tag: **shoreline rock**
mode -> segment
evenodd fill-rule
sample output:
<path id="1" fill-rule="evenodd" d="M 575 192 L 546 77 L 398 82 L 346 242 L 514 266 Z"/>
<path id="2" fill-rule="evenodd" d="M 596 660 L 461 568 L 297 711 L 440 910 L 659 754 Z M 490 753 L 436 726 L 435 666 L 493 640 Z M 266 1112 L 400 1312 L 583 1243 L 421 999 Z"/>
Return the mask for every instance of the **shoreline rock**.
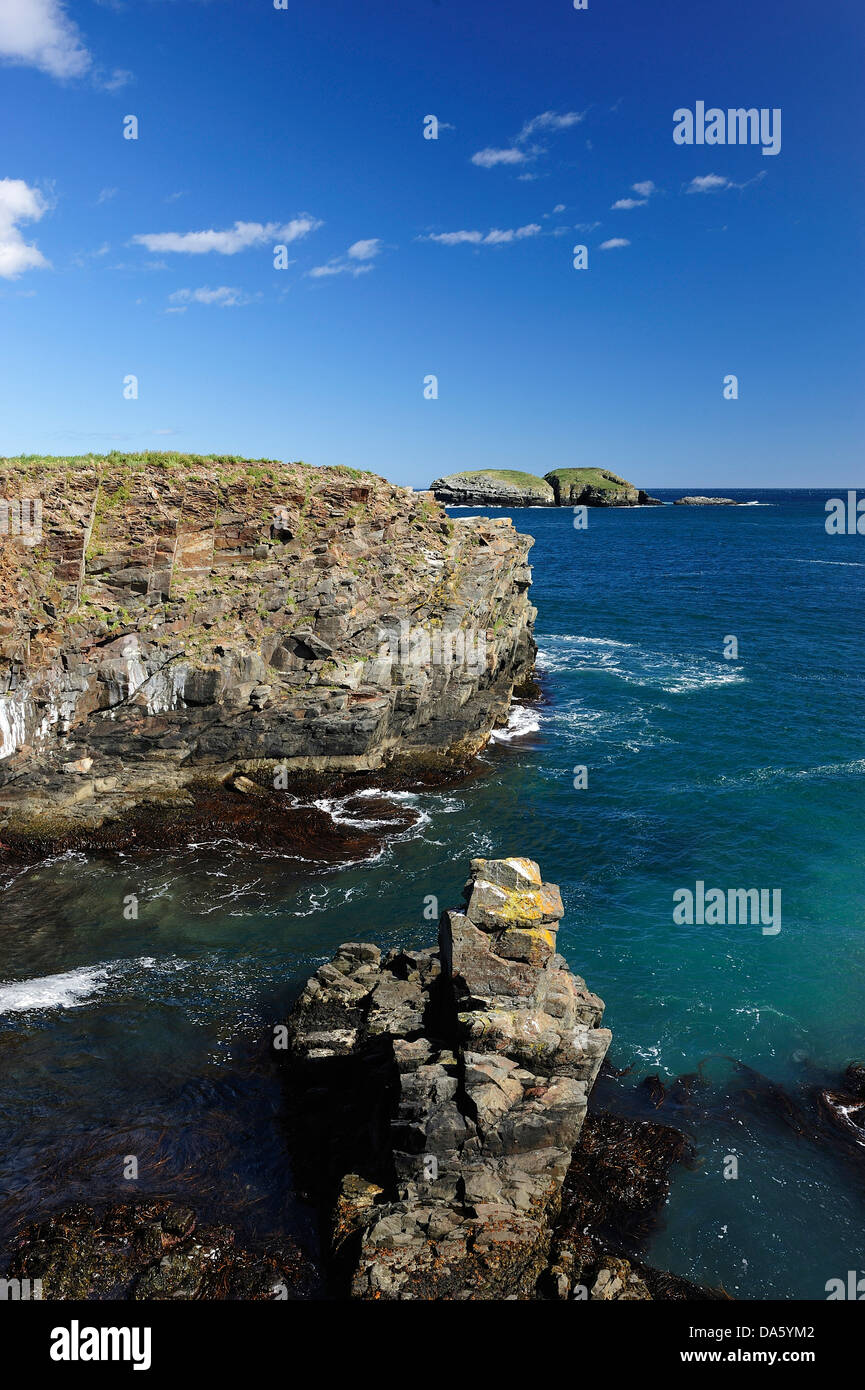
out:
<path id="1" fill-rule="evenodd" d="M 46 1301 L 89 1300 L 229 1300 L 258 1301 L 308 1299 L 319 1289 L 316 1271 L 299 1248 L 289 1241 L 257 1252 L 237 1246 L 233 1229 L 224 1225 L 200 1224 L 193 1210 L 167 1200 L 154 1199 L 113 1205 L 96 1210 L 80 1202 L 26 1226 L 20 1231 L 5 1278 L 29 1281 L 28 1294 L 34 1299 L 34 1281 L 41 1281 L 41 1298 Z"/>

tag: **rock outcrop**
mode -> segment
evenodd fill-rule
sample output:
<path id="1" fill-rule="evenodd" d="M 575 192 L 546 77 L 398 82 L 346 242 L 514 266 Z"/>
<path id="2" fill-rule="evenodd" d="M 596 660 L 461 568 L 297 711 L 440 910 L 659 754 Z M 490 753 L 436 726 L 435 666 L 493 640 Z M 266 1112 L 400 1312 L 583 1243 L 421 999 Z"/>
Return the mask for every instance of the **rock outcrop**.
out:
<path id="1" fill-rule="evenodd" d="M 535 652 L 528 555 L 532 540 L 515 532 L 509 518 L 450 520 L 434 498 L 354 470 L 160 455 L 0 462 L 0 497 L 19 524 L 0 537 L 0 839 L 39 834 L 44 842 L 75 827 L 102 826 L 146 803 L 188 800 L 191 785 L 247 775 L 272 783 L 273 769 L 285 767 L 288 784 L 302 775 L 461 764 L 484 745 L 493 727 L 506 721 L 512 693 L 531 676 Z"/>
<path id="2" fill-rule="evenodd" d="M 611 1034 L 601 1026 L 604 1005 L 556 952 L 556 934 L 563 907 L 557 887 L 543 883 L 537 865 L 525 859 L 473 860 L 463 910 L 442 913 L 437 949 L 386 955 L 370 944 L 348 944 L 308 982 L 289 1020 L 291 1086 L 294 1091 L 298 1141 L 314 1181 L 329 1186 L 333 1217 L 333 1247 L 353 1296 L 362 1299 L 531 1298 L 546 1264 L 565 1177 L 585 1118 L 587 1099 L 609 1044 Z"/>
<path id="3" fill-rule="evenodd" d="M 557 505 L 566 506 L 582 505 L 589 507 L 625 507 L 655 505 L 663 505 L 660 501 L 608 470 L 593 468 L 562 468 L 546 474 L 545 479 L 553 489 Z"/>
<path id="4" fill-rule="evenodd" d="M 437 479 L 431 483 L 430 490 L 439 502 L 448 506 L 477 507 L 481 506 L 526 507 L 555 505 L 555 496 L 549 483 L 540 477 L 517 470 L 477 470 L 453 474 Z"/>
<path id="5" fill-rule="evenodd" d="M 727 498 L 694 495 L 692 496 L 686 496 L 675 500 L 674 505 L 707 506 L 735 506 L 740 505 L 736 500 Z"/>
<path id="6" fill-rule="evenodd" d="M 445 506 L 496 507 L 574 506 L 608 507 L 662 505 L 658 501 L 610 471 L 596 468 L 556 469 L 542 477 L 514 470 L 480 470 L 451 474 L 431 482 L 430 491 Z"/>
<path id="7" fill-rule="evenodd" d="M 237 1245 L 232 1228 L 199 1222 L 194 1211 L 163 1199 L 113 1205 L 98 1211 L 80 1203 L 27 1225 L 19 1232 L 6 1278 L 20 1280 L 30 1298 L 49 1300 L 279 1300 L 309 1298 L 318 1291 L 316 1270 L 295 1244 L 289 1241 L 257 1253 Z"/>

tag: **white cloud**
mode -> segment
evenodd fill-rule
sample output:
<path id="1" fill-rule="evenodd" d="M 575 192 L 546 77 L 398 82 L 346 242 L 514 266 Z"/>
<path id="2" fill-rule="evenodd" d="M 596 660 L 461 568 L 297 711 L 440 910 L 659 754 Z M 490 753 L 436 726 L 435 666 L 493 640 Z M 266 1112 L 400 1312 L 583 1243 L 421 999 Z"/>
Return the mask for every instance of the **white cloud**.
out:
<path id="1" fill-rule="evenodd" d="M 91 67 L 92 59 L 75 24 L 68 18 L 61 0 L 3 0 L 0 4 L 0 58 L 12 63 L 35 67 L 58 78 L 80 77 Z"/>
<path id="2" fill-rule="evenodd" d="M 134 75 L 131 71 L 123 69 L 116 69 L 107 77 L 101 78 L 99 85 L 105 90 L 112 92 L 120 90 L 134 80 Z"/>
<path id="3" fill-rule="evenodd" d="M 699 192 L 709 192 L 719 190 L 730 186 L 730 181 L 725 177 L 719 176 L 712 174 L 693 178 L 686 191 L 690 193 Z"/>
<path id="4" fill-rule="evenodd" d="M 495 245 L 504 244 L 538 235 L 542 230 L 539 224 L 531 223 L 515 229 L 491 229 L 487 234 L 474 230 L 470 231 L 464 230 L 449 233 L 431 234 L 420 239 L 431 241 L 450 246 L 461 244 L 486 245 Z"/>
<path id="5" fill-rule="evenodd" d="M 638 198 L 627 197 L 617 200 L 612 206 L 612 210 L 627 210 L 646 205 L 650 197 L 657 190 L 654 181 L 646 180 L 631 185 L 632 191 L 637 194 Z"/>
<path id="6" fill-rule="evenodd" d="M 308 272 L 310 278 L 323 278 L 347 273 L 355 277 L 373 270 L 373 265 L 369 263 L 353 263 L 337 258 L 325 264 L 314 267 Z"/>
<path id="7" fill-rule="evenodd" d="M 251 298 L 238 288 L 223 286 L 214 289 L 203 287 L 195 289 L 182 289 L 174 292 L 168 297 L 171 304 L 184 308 L 193 303 L 209 306 L 234 307 L 251 303 Z"/>
<path id="8" fill-rule="evenodd" d="M 0 278 L 15 279 L 25 270 L 47 267 L 49 263 L 35 245 L 26 243 L 18 227 L 20 223 L 40 220 L 48 208 L 48 204 L 38 190 L 29 186 L 23 180 L 7 178 L 0 180 Z"/>
<path id="9" fill-rule="evenodd" d="M 569 112 L 560 114 L 552 111 L 546 111 L 527 121 L 509 147 L 489 147 L 476 152 L 471 158 L 471 162 L 479 167 L 490 168 L 500 165 L 519 165 L 534 159 L 545 152 L 544 146 L 526 144 L 539 131 L 555 131 L 567 129 L 582 121 L 586 113 Z"/>
<path id="10" fill-rule="evenodd" d="M 737 183 L 725 177 L 712 174 L 693 178 L 685 191 L 689 193 L 704 193 L 732 189 L 743 190 L 766 177 L 766 171 L 760 171 L 753 178 L 742 183 Z"/>
<path id="11" fill-rule="evenodd" d="M 314 267 L 306 273 L 312 278 L 323 278 L 345 274 L 349 274 L 355 277 L 373 270 L 372 260 L 381 253 L 382 243 L 380 238 L 360 239 L 351 245 L 344 256 L 333 258 L 325 264 Z"/>
<path id="12" fill-rule="evenodd" d="M 471 158 L 471 162 L 479 167 L 490 168 L 500 164 L 512 165 L 524 163 L 529 157 L 526 151 L 513 147 L 508 148 L 485 148 L 475 153 Z"/>
<path id="13" fill-rule="evenodd" d="M 305 214 L 286 224 L 235 221 L 234 228 L 183 233 L 172 232 L 135 235 L 133 243 L 144 245 L 150 252 L 171 252 L 189 254 L 203 254 L 214 252 L 224 255 L 232 255 L 244 250 L 274 241 L 278 243 L 291 243 L 323 225 L 320 221 Z"/>
<path id="14" fill-rule="evenodd" d="M 546 111 L 526 122 L 516 139 L 516 143 L 521 143 L 535 135 L 538 131 L 545 130 L 557 131 L 570 128 L 583 120 L 586 113 L 571 112 L 559 114 L 552 111 Z"/>
<path id="15" fill-rule="evenodd" d="M 381 247 L 381 240 L 378 238 L 368 238 L 370 239 L 360 240 L 352 244 L 348 249 L 347 255 L 351 258 L 358 260 L 365 261 L 373 258 L 380 253 Z"/>
<path id="16" fill-rule="evenodd" d="M 601 243 L 600 248 L 604 250 L 615 249 L 628 246 L 632 243 L 626 238 L 613 238 Z"/>

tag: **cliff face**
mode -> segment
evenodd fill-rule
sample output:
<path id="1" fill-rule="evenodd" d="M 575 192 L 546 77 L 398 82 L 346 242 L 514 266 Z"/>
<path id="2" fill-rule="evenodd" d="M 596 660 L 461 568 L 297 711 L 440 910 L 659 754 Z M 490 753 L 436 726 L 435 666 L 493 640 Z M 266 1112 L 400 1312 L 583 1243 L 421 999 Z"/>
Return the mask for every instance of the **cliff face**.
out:
<path id="1" fill-rule="evenodd" d="M 527 556 L 532 540 L 515 532 L 509 520 L 450 521 L 434 499 L 352 470 L 242 460 L 113 455 L 106 459 L 0 462 L 0 497 L 6 498 L 6 534 L 0 535 L 0 827 L 13 830 L 67 821 L 96 825 L 130 811 L 139 800 L 168 797 L 194 780 L 285 767 L 288 781 L 302 773 L 378 769 L 396 760 L 409 767 L 459 763 L 484 745 L 494 724 L 505 721 L 514 686 L 530 678 L 534 656 Z"/>
<path id="2" fill-rule="evenodd" d="M 522 507 L 556 505 L 552 487 L 543 479 L 534 475 L 516 470 L 480 470 L 453 474 L 434 480 L 429 489 L 437 499 L 446 506 L 499 506 Z"/>
<path id="3" fill-rule="evenodd" d="M 553 489 L 556 504 L 561 506 L 618 507 L 662 505 L 659 501 L 611 471 L 597 468 L 558 469 L 545 475 L 545 479 Z"/>

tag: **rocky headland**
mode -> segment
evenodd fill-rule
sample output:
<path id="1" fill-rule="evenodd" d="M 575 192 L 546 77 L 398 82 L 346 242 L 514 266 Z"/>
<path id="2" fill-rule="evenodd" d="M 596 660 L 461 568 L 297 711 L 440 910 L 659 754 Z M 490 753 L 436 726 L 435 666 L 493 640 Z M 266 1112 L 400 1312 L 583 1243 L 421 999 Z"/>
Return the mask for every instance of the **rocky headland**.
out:
<path id="1" fill-rule="evenodd" d="M 608 507 L 662 505 L 658 501 L 609 470 L 594 468 L 555 469 L 542 477 L 515 470 L 478 470 L 452 474 L 432 481 L 429 491 L 446 506 L 489 506 L 498 507 L 569 506 Z"/>
<path id="2" fill-rule="evenodd" d="M 513 693 L 530 689 L 535 650 L 528 559 L 532 538 L 516 533 L 509 519 L 449 519 L 433 495 L 398 487 L 371 473 L 276 462 L 149 454 L 0 461 L 0 494 L 16 524 L 0 537 L 0 839 L 8 847 L 117 843 L 144 814 L 187 819 L 201 805 L 211 820 L 222 816 L 225 796 L 237 804 L 281 786 L 281 794 L 308 781 L 371 774 L 408 778 L 442 775 L 465 766 L 507 716 Z"/>

